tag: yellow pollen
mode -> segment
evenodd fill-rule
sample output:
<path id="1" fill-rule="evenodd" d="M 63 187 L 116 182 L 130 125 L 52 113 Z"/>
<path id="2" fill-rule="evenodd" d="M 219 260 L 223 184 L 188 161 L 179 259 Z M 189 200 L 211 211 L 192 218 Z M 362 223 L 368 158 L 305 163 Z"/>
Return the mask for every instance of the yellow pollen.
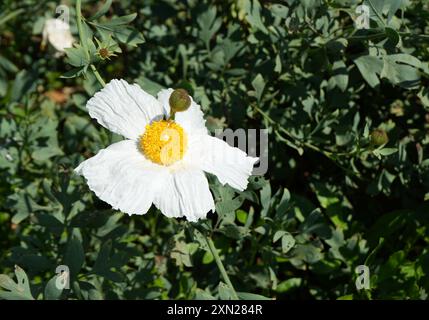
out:
<path id="1" fill-rule="evenodd" d="M 162 165 L 170 165 L 177 161 L 182 159 L 187 149 L 187 138 L 186 134 L 181 126 L 172 120 L 159 120 L 161 121 L 156 121 L 147 126 L 144 134 L 140 138 L 139 144 L 141 149 L 146 157 L 153 162 Z"/>

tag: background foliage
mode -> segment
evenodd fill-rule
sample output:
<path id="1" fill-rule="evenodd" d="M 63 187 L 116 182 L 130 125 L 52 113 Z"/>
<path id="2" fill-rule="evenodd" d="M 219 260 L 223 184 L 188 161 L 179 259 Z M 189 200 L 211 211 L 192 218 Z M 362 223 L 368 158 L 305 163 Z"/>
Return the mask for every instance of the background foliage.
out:
<path id="1" fill-rule="evenodd" d="M 91 53 L 89 60 L 79 59 L 79 47 L 68 51 L 67 57 L 55 57 L 53 47 L 40 48 L 42 27 L 46 18 L 55 16 L 56 1 L 30 0 L 3 0 L 0 5 L 0 274 L 0 298 L 75 299 L 156 299 L 229 298 L 231 294 L 223 283 L 203 235 L 211 235 L 240 298 L 309 299 L 427 299 L 429 284 L 429 171 L 428 142 L 429 115 L 428 62 L 429 4 L 425 1 L 365 1 L 371 8 L 371 29 L 357 31 L 353 24 L 360 1 L 349 0 L 261 1 L 256 0 L 216 1 L 122 0 L 103 7 L 102 1 L 85 1 L 81 11 L 87 19 L 101 9 L 95 20 L 86 20 L 85 29 Z M 238 193 L 211 178 L 211 187 L 216 199 L 217 212 L 201 225 L 166 218 L 153 209 L 145 216 L 129 216 L 114 211 L 90 192 L 83 179 L 71 172 L 78 164 L 120 137 L 112 135 L 90 119 L 84 107 L 87 100 L 100 86 L 88 66 L 94 63 L 104 79 L 122 78 L 139 83 L 148 92 L 155 94 L 161 87 L 186 87 L 203 107 L 210 128 L 267 128 L 269 132 L 269 171 L 264 177 L 253 177 L 247 191 Z M 110 39 L 121 48 L 116 57 L 104 61 L 97 56 L 97 42 L 93 39 Z M 55 268 L 61 264 L 69 265 L 71 273 L 71 289 L 62 291 L 55 289 Z M 355 267 L 366 264 L 371 270 L 371 290 L 357 291 Z M 72 29 L 77 39 L 74 1 L 63 1 L 70 7 Z M 373 131 L 389 136 L 387 144 L 375 142 Z"/>

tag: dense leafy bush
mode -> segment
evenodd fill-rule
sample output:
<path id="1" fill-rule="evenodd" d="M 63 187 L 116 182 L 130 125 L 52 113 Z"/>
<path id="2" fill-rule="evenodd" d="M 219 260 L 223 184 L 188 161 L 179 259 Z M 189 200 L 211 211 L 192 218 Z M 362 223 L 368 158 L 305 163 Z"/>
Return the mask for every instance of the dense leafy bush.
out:
<path id="1" fill-rule="evenodd" d="M 429 4 L 425 1 L 364 1 L 371 11 L 370 29 L 358 30 L 355 26 L 357 0 L 213 1 L 146 1 L 128 0 L 111 2 L 87 1 L 82 4 L 84 42 L 79 41 L 74 1 L 63 1 L 70 11 L 70 24 L 78 46 L 67 51 L 67 56 L 59 56 L 51 46 L 41 49 L 43 23 L 55 14 L 57 1 L 5 0 L 0 3 L 0 107 L 0 273 L 0 298 L 137 299 L 229 298 L 235 296 L 220 274 L 213 252 L 218 253 L 236 290 L 242 299 L 264 297 L 279 299 L 427 299 L 429 284 L 429 160 L 428 156 L 429 98 L 429 36 Z M 153 95 L 164 87 L 185 87 L 202 106 L 211 131 L 217 128 L 269 129 L 269 168 L 264 177 L 252 177 L 248 189 L 241 193 L 221 184 L 212 176 L 210 180 L 218 211 L 199 223 L 166 218 L 153 208 L 145 216 L 129 216 L 113 210 L 90 191 L 83 179 L 72 172 L 74 167 L 120 137 L 109 133 L 89 117 L 84 104 L 101 86 L 91 66 L 107 81 L 119 77 L 138 84 Z M 365 264 L 371 270 L 370 290 L 357 291 L 355 267 Z M 70 290 L 58 290 L 55 285 L 57 265 L 70 267 Z M 22 292 L 12 281 L 14 264 L 20 286 L 32 285 Z M 103 45 L 116 55 L 106 60 L 99 53 Z"/>

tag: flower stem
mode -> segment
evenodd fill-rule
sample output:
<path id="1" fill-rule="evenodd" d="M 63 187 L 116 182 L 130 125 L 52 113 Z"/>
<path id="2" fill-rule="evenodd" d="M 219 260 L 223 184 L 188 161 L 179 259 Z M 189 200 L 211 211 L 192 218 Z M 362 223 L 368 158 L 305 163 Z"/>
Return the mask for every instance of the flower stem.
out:
<path id="1" fill-rule="evenodd" d="M 224 280 L 230 289 L 232 293 L 232 298 L 235 300 L 239 300 L 239 298 L 226 271 L 224 266 L 215 246 L 213 241 L 210 236 L 206 236 L 206 240 L 209 248 L 214 258 L 220 272 Z"/>
<path id="2" fill-rule="evenodd" d="M 84 39 L 83 32 L 82 20 L 81 7 L 81 0 L 76 0 L 76 17 L 79 36 L 79 39 L 82 46 L 86 55 L 86 57 L 89 64 L 91 62 L 90 55 L 87 43 L 87 39 Z M 94 64 L 90 64 L 91 69 L 94 74 L 96 78 L 103 87 L 106 85 L 104 81 L 97 70 Z"/>
<path id="3" fill-rule="evenodd" d="M 104 87 L 106 86 L 106 84 L 100 75 L 96 68 L 94 64 L 91 64 L 91 68 L 95 76 L 101 85 Z"/>
<path id="4" fill-rule="evenodd" d="M 87 59 L 90 60 L 89 51 L 87 45 L 86 39 L 83 38 L 82 16 L 81 11 L 81 0 L 76 0 L 76 15 L 77 25 L 79 37 L 80 42 L 85 52 L 86 56 Z"/>

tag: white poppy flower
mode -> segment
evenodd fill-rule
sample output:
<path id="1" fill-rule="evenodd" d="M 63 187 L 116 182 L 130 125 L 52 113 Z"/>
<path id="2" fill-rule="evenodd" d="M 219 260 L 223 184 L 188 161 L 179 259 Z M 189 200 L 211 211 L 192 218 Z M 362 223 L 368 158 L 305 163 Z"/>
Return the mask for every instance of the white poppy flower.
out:
<path id="1" fill-rule="evenodd" d="M 43 43 L 46 43 L 47 39 L 51 45 L 59 52 L 64 52 L 66 48 L 71 48 L 74 40 L 70 30 L 70 26 L 64 21 L 60 19 L 49 19 L 45 21 L 43 32 Z"/>
<path id="2" fill-rule="evenodd" d="M 99 124 L 113 132 L 123 136 L 127 139 L 116 143 L 100 151 L 93 157 L 80 164 L 75 171 L 86 178 L 90 189 L 101 199 L 110 204 L 113 208 L 129 214 L 145 214 L 153 204 L 167 217 L 186 217 L 190 222 L 206 217 L 207 212 L 215 210 L 215 204 L 204 171 L 216 175 L 219 181 L 241 191 L 246 189 L 253 167 L 258 158 L 249 157 L 245 152 L 230 146 L 224 141 L 209 135 L 200 106 L 190 98 L 190 107 L 185 111 L 175 113 L 175 121 L 167 120 L 171 114 L 169 100 L 173 89 L 160 90 L 157 99 L 144 91 L 137 84 L 131 85 L 123 80 L 113 80 L 89 100 L 86 106 L 91 117 L 97 120 Z"/>

